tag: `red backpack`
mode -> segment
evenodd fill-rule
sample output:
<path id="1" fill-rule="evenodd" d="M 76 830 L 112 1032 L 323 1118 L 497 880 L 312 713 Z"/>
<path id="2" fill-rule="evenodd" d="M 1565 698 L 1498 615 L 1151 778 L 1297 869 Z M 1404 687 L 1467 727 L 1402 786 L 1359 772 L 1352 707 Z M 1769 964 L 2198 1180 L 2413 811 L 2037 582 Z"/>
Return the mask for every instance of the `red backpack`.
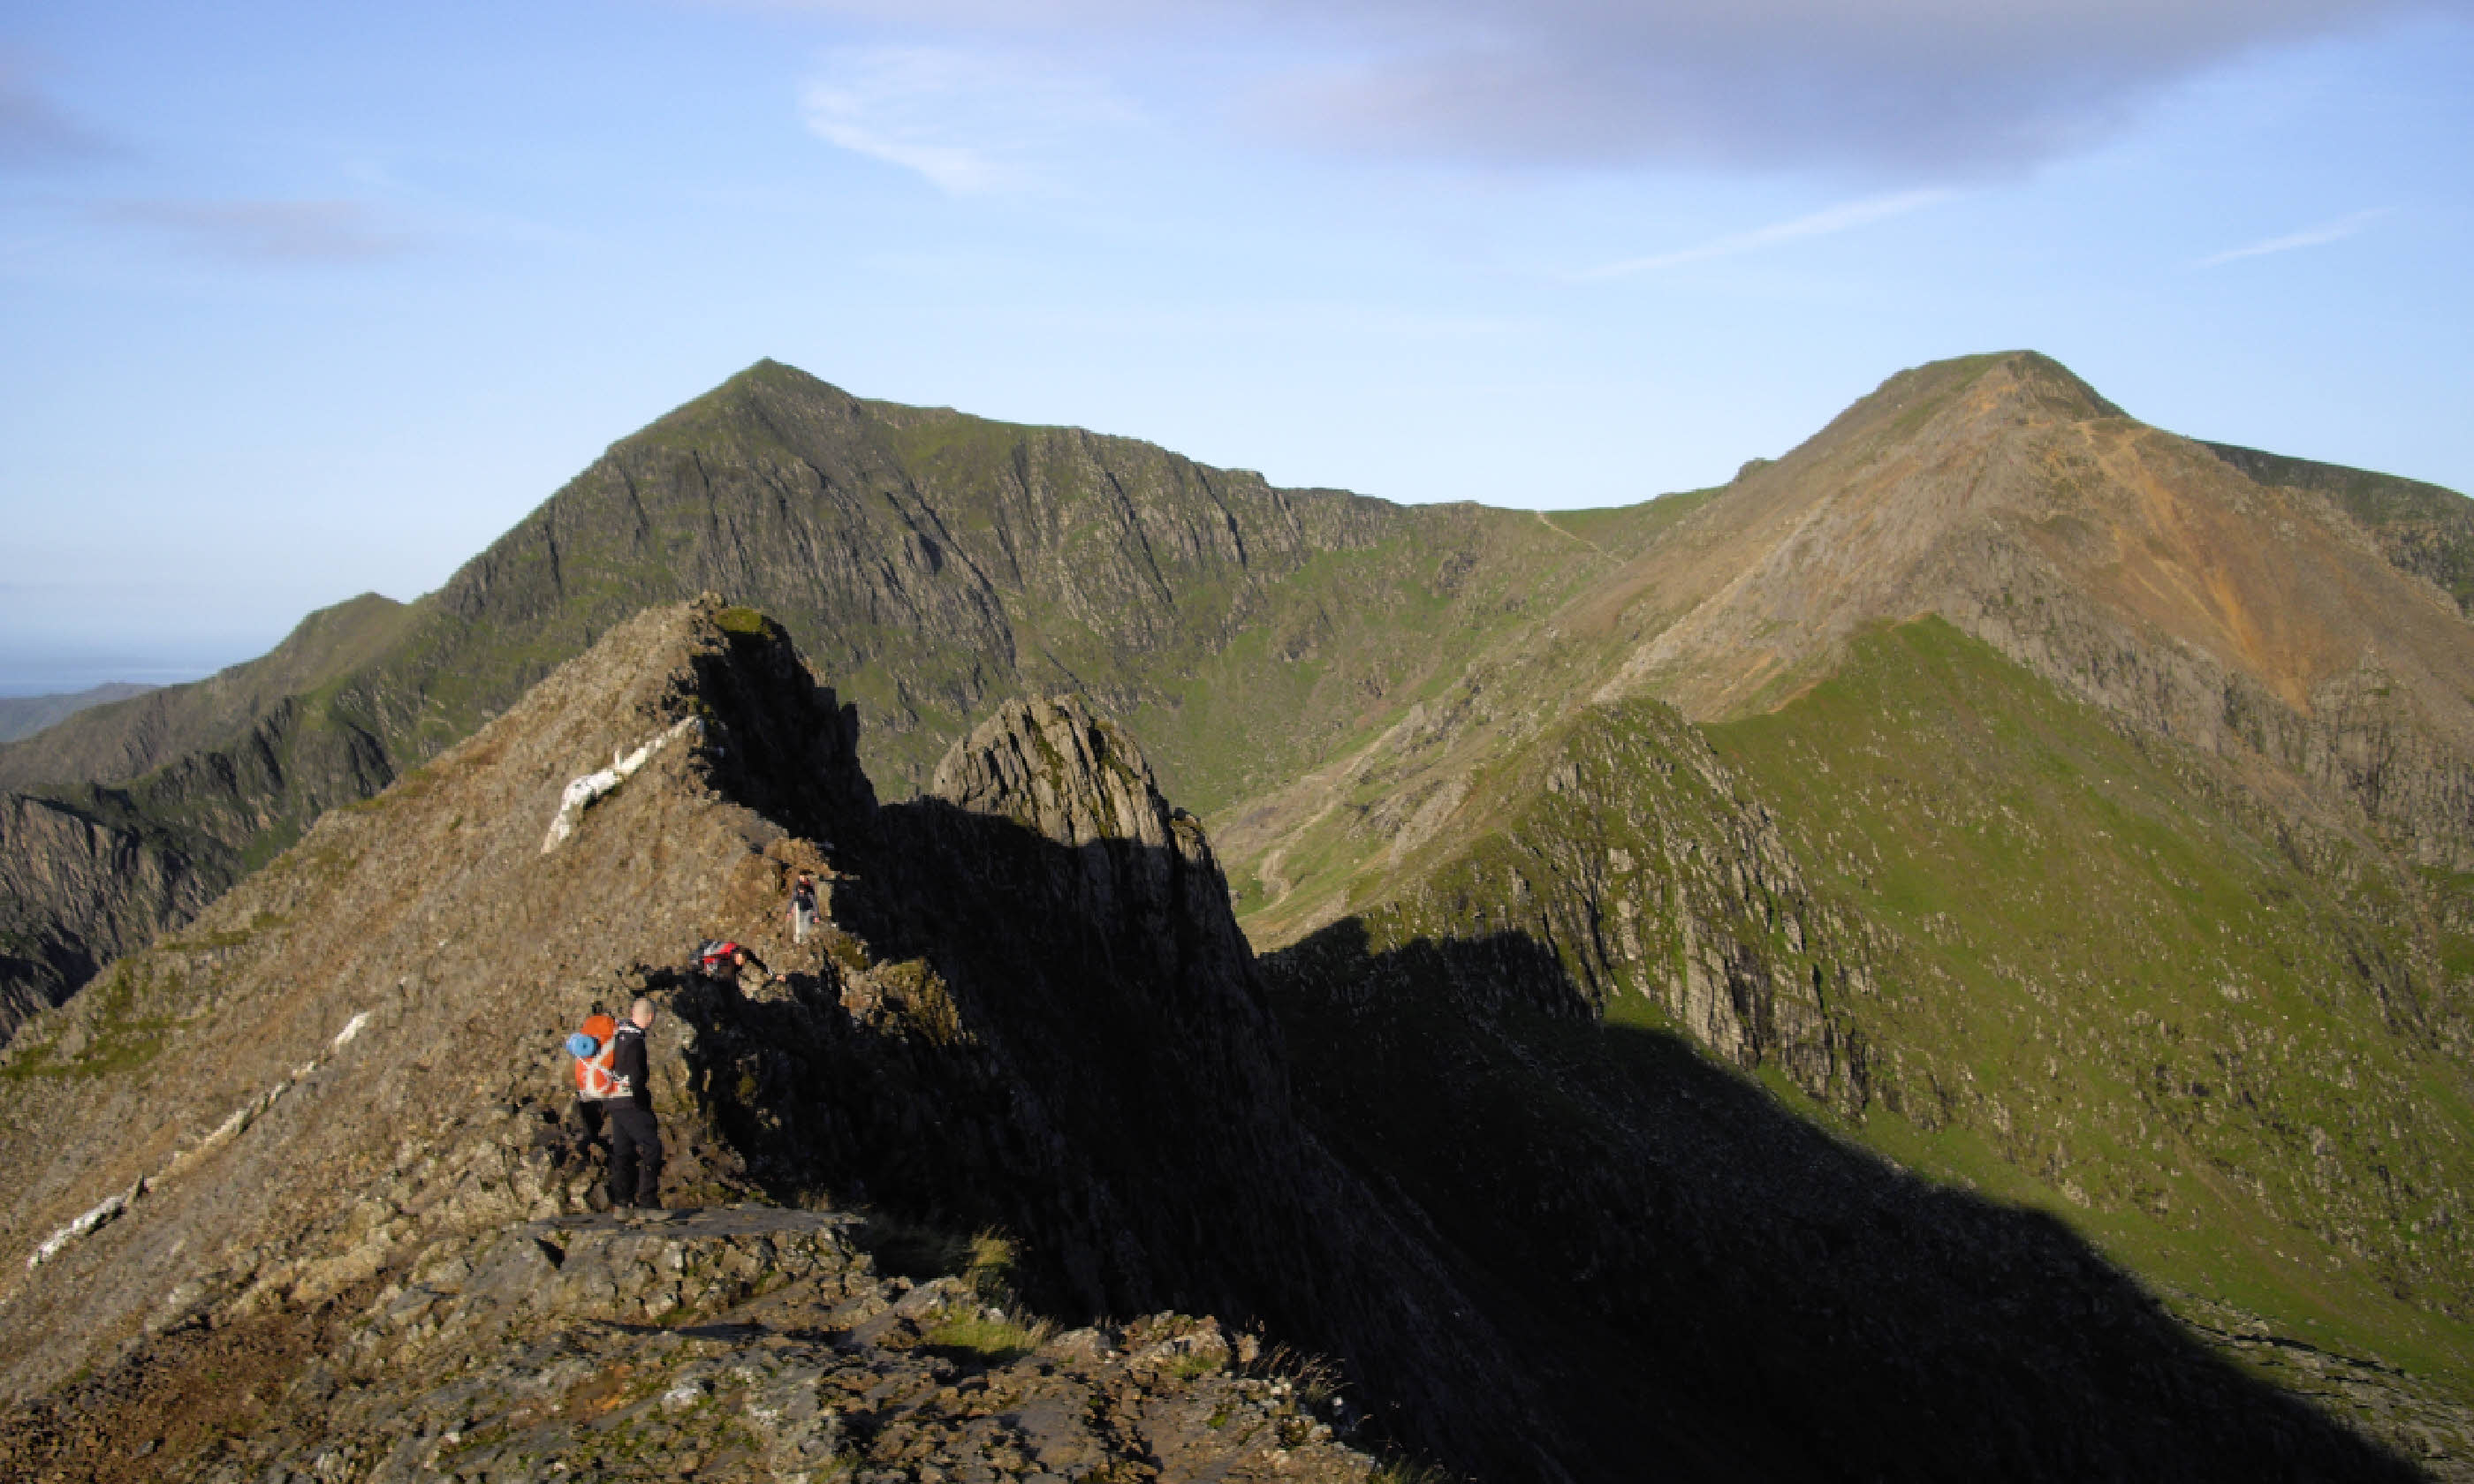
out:
<path id="1" fill-rule="evenodd" d="M 617 1075 L 613 1069 L 617 1022 L 611 1015 L 596 1011 L 585 1019 L 578 1033 L 570 1039 L 569 1046 L 575 1053 L 573 1072 L 579 1097 L 588 1100 L 616 1100 L 631 1095 L 627 1080 Z M 581 1049 L 587 1040 L 594 1044 L 589 1054 Z"/>

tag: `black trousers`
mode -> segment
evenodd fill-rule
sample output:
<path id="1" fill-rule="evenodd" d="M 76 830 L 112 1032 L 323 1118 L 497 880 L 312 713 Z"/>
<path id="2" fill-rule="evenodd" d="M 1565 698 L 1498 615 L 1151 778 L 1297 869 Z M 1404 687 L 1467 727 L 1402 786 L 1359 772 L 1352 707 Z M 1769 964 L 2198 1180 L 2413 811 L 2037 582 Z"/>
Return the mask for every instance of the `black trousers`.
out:
<path id="1" fill-rule="evenodd" d="M 651 1112 L 630 1101 L 613 1101 L 603 1104 L 610 1132 L 610 1158 L 607 1192 L 614 1208 L 631 1204 L 649 1208 L 659 1206 L 658 1185 L 665 1156 L 656 1119 Z"/>

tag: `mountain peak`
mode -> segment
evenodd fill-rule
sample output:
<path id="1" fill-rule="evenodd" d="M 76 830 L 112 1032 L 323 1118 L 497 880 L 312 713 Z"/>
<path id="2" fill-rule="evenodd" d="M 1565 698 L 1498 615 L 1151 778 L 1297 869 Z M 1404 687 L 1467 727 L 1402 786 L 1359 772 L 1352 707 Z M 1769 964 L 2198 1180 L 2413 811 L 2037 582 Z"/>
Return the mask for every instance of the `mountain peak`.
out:
<path id="1" fill-rule="evenodd" d="M 1851 437 L 1888 443 L 1908 441 L 1944 417 L 1956 416 L 1963 424 L 2068 423 L 2128 416 L 2059 361 L 2037 351 L 2022 349 L 1946 359 L 1901 371 L 1851 406 L 1804 447 L 1818 451 L 1843 445 Z"/>

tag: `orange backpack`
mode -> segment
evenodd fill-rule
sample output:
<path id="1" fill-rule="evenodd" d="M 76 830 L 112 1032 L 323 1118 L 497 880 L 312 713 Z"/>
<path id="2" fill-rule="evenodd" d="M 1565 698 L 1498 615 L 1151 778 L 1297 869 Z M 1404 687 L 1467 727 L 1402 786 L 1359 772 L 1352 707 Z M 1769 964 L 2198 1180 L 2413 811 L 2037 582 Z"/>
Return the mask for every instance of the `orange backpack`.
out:
<path id="1" fill-rule="evenodd" d="M 631 1095 L 627 1081 L 615 1073 L 613 1066 L 617 1022 L 609 1014 L 597 1011 L 585 1019 L 576 1037 L 570 1038 L 570 1048 L 576 1051 L 573 1070 L 579 1097 L 588 1100 L 614 1100 Z M 589 1040 L 594 1045 L 590 1055 L 581 1051 L 582 1042 Z"/>

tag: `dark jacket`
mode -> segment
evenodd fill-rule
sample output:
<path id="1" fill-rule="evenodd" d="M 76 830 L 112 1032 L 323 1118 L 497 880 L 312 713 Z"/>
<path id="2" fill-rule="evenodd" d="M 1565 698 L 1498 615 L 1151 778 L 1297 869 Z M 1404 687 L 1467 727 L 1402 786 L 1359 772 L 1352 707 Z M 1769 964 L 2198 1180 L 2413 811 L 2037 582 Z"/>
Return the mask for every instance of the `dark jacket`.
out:
<path id="1" fill-rule="evenodd" d="M 621 1020 L 613 1038 L 612 1069 L 615 1075 L 625 1080 L 631 1091 L 627 1101 L 649 1113 L 651 1109 L 646 1043 L 643 1030 L 631 1020 Z"/>

